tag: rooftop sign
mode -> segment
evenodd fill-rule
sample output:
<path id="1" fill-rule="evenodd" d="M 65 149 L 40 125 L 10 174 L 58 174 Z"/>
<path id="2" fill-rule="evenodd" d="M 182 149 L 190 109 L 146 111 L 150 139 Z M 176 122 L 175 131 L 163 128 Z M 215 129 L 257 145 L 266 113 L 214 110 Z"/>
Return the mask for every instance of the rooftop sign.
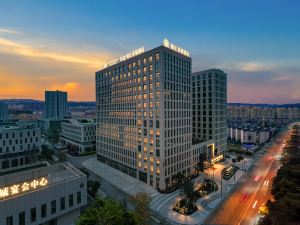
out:
<path id="1" fill-rule="evenodd" d="M 120 58 L 115 59 L 105 64 L 104 63 L 104 68 L 106 68 L 118 63 L 124 61 L 140 54 L 144 53 L 145 50 L 144 47 L 142 47 L 140 48 L 135 50 L 125 55 L 120 57 Z"/>
<path id="2" fill-rule="evenodd" d="M 165 38 L 163 42 L 163 46 L 164 46 L 175 51 L 188 57 L 189 57 L 189 53 L 188 51 L 184 49 L 169 42 L 169 40 Z"/>
<path id="3" fill-rule="evenodd" d="M 36 190 L 36 189 L 40 189 L 48 185 L 48 178 L 46 177 L 41 177 L 43 178 L 36 179 L 29 181 L 24 182 L 0 188 L 0 201 L 6 198 L 17 196 L 22 194 L 25 193 Z"/>

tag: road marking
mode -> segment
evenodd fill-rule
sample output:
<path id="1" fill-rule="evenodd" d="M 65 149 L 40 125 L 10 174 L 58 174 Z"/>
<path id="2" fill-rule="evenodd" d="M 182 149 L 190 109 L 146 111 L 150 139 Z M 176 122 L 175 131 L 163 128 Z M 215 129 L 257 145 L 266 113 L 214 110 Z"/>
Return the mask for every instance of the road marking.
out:
<path id="1" fill-rule="evenodd" d="M 253 206 L 253 210 L 254 209 L 257 203 L 257 200 L 256 200 Z"/>
<path id="2" fill-rule="evenodd" d="M 178 196 L 175 195 L 173 196 L 172 196 L 168 198 L 160 205 L 156 208 L 157 211 L 166 203 L 171 199 Z"/>
<path id="3" fill-rule="evenodd" d="M 152 219 L 158 223 L 160 223 L 160 221 L 156 218 L 153 216 L 151 216 Z"/>

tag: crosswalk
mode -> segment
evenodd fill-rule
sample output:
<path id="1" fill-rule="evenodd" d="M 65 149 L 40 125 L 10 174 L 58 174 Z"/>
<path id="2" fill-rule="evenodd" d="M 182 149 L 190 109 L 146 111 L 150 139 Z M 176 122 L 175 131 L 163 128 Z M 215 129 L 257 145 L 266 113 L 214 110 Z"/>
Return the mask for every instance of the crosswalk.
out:
<path id="1" fill-rule="evenodd" d="M 245 176 L 243 177 L 238 181 L 242 183 L 248 182 L 247 181 L 248 179 L 249 178 Z"/>
<path id="2" fill-rule="evenodd" d="M 166 204 L 170 201 L 175 198 L 179 195 L 179 190 L 176 191 L 172 193 L 167 194 L 163 194 L 159 193 L 158 192 L 151 195 L 150 196 L 152 200 L 151 199 L 150 208 L 153 210 L 158 211 Z"/>

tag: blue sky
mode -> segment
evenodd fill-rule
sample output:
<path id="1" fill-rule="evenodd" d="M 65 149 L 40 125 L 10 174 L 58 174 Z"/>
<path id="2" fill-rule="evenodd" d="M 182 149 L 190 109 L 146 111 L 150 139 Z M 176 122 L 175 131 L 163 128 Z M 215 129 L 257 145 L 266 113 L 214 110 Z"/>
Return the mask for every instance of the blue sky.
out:
<path id="1" fill-rule="evenodd" d="M 63 89 L 69 91 L 71 100 L 95 100 L 94 87 L 94 72 L 102 67 L 103 62 L 143 46 L 149 49 L 161 44 L 162 40 L 166 37 L 172 42 L 181 46 L 190 51 L 193 62 L 193 71 L 216 67 L 220 68 L 228 73 L 228 97 L 230 102 L 282 103 L 291 102 L 300 102 L 300 1 L 268 0 L 263 1 L 253 0 L 249 1 L 223 0 L 147 1 L 69 1 L 65 0 L 57 1 L 6 1 L 0 0 L 0 82 L 5 83 L 7 89 L 0 89 L 0 98 L 34 98 L 43 99 L 43 89 Z M 22 80 L 21 84 L 15 85 L 15 80 Z"/>

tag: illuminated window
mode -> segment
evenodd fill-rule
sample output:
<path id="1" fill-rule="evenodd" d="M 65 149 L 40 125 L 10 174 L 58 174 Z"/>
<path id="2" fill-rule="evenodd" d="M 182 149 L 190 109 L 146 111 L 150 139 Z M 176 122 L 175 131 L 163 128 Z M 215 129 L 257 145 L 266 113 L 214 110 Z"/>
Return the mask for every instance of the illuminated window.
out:
<path id="1" fill-rule="evenodd" d="M 156 164 L 159 165 L 160 163 L 160 159 L 156 159 Z"/>
<path id="2" fill-rule="evenodd" d="M 155 56 L 155 60 L 158 61 L 159 61 L 159 53 L 156 53 Z"/>
<path id="3" fill-rule="evenodd" d="M 160 169 L 158 167 L 156 170 L 157 175 L 160 175 Z"/>
<path id="4" fill-rule="evenodd" d="M 150 166 L 150 170 L 152 173 L 154 169 L 153 166 Z"/>

